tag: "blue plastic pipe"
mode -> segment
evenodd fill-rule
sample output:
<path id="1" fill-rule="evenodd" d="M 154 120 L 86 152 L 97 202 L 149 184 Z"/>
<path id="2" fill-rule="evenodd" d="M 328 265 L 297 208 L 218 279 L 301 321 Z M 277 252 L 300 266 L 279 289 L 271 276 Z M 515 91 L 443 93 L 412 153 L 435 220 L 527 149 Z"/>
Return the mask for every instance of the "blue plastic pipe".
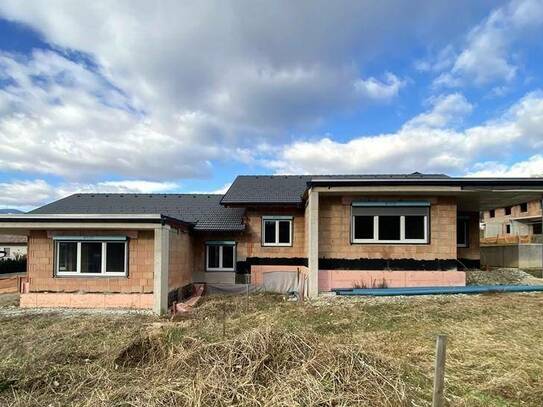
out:
<path id="1" fill-rule="evenodd" d="M 521 292 L 532 292 L 543 291 L 543 285 L 534 286 L 528 285 L 486 285 L 484 286 L 447 287 L 420 287 L 398 288 L 366 289 L 335 289 L 336 295 L 357 296 L 401 296 L 424 295 L 457 294 L 469 294 L 492 293 Z"/>

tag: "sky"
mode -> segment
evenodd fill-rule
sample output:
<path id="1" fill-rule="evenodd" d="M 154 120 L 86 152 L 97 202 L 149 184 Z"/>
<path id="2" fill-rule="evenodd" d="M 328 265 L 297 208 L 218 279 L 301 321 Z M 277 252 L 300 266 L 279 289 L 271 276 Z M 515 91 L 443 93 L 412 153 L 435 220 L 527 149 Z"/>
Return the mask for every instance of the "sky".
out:
<path id="1" fill-rule="evenodd" d="M 373 1 L 261 1 L 247 0 L 225 1 L 33 1 L 1 0 L 0 5 L 0 206 L 27 210 L 75 192 L 223 193 L 238 174 L 444 173 L 454 176 L 543 176 L 543 6 L 543 0 Z"/>

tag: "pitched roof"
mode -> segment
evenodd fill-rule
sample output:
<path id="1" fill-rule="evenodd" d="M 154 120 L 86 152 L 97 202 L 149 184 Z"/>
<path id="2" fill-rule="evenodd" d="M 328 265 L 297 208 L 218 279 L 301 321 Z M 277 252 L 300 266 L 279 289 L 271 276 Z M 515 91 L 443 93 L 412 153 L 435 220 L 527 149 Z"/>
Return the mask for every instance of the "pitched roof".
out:
<path id="1" fill-rule="evenodd" d="M 279 176 L 251 175 L 238 176 L 224 196 L 221 202 L 225 205 L 234 204 L 293 204 L 298 205 L 302 203 L 303 196 L 308 187 L 308 183 L 314 179 L 353 179 L 357 180 L 376 179 L 439 179 L 448 178 L 448 176 L 443 174 L 423 174 L 417 172 L 410 174 L 376 174 L 354 175 L 283 175 Z"/>
<path id="2" fill-rule="evenodd" d="M 223 195 L 209 194 L 135 194 L 123 193 L 119 194 L 107 193 L 79 193 L 64 198 L 29 212 L 31 214 L 158 214 L 195 225 L 193 230 L 208 231 L 244 231 L 243 218 L 245 210 L 241 208 L 226 208 L 219 203 Z"/>

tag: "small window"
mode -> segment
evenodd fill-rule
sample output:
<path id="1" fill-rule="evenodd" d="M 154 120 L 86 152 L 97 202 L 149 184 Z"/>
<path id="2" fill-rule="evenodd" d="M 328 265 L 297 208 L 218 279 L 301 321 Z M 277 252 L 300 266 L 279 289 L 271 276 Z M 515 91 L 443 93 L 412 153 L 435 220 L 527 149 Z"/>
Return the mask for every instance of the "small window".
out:
<path id="1" fill-rule="evenodd" d="M 379 234 L 379 240 L 390 241 L 397 241 L 401 239 L 400 234 L 401 234 L 400 230 L 401 216 L 378 216 Z"/>
<path id="2" fill-rule="evenodd" d="M 469 246 L 469 218 L 466 216 L 457 216 L 457 247 L 464 247 L 464 248 Z"/>
<path id="3" fill-rule="evenodd" d="M 81 242 L 81 273 L 85 273 L 96 274 L 101 273 L 102 261 L 102 243 L 98 242 Z"/>
<path id="4" fill-rule="evenodd" d="M 524 202 L 526 203 L 521 203 L 520 206 L 520 212 L 524 213 L 527 212 L 528 212 L 528 203 Z"/>
<path id="5" fill-rule="evenodd" d="M 511 234 L 511 226 L 510 224 L 506 224 L 506 234 Z"/>
<path id="6" fill-rule="evenodd" d="M 489 216 L 490 218 L 494 218 L 495 216 L 495 211 L 496 210 L 493 209 L 489 210 Z"/>
<path id="7" fill-rule="evenodd" d="M 292 246 L 292 217 L 262 217 L 262 244 L 265 246 Z"/>
<path id="8" fill-rule="evenodd" d="M 89 238 L 88 240 L 74 241 L 57 240 L 55 244 L 56 256 L 56 262 L 55 271 L 57 276 L 75 276 L 79 275 L 92 276 L 126 276 L 127 270 L 127 244 L 126 240 L 120 241 L 101 241 L 97 239 Z"/>
<path id="9" fill-rule="evenodd" d="M 57 249 L 58 254 L 57 269 L 58 272 L 77 272 L 77 242 L 58 242 Z"/>
<path id="10" fill-rule="evenodd" d="M 125 268 L 125 243 L 109 242 L 106 246 L 106 273 L 123 273 Z"/>
<path id="11" fill-rule="evenodd" d="M 508 216 L 506 215 L 511 215 L 512 207 L 508 206 L 510 207 L 505 207 L 505 215 Z"/>
<path id="12" fill-rule="evenodd" d="M 234 242 L 206 242 L 206 271 L 235 271 L 236 246 Z"/>
<path id="13" fill-rule="evenodd" d="M 542 223 L 536 223 L 534 224 L 533 225 L 533 234 L 537 234 L 538 235 L 542 234 Z"/>
<path id="14" fill-rule="evenodd" d="M 354 216 L 354 239 L 374 239 L 374 216 Z"/>

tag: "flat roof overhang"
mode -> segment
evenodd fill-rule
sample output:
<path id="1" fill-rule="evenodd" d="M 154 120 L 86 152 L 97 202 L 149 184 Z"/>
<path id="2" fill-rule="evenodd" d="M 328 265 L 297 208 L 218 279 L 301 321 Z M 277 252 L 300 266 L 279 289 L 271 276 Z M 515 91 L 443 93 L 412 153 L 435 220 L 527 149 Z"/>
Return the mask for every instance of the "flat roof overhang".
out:
<path id="1" fill-rule="evenodd" d="M 481 211 L 496 208 L 515 205 L 532 200 L 541 200 L 543 196 L 543 178 L 444 178 L 442 179 L 313 179 L 307 184 L 313 190 L 324 194 L 383 195 L 453 196 L 457 198 L 458 211 Z"/>
<path id="2" fill-rule="evenodd" d="M 6 215 L 0 216 L 0 229 L 4 232 L 16 233 L 26 230 L 49 229 L 153 229 L 160 225 L 170 224 L 168 225 L 191 227 L 192 224 L 159 214 L 17 214 L 15 215 Z"/>

